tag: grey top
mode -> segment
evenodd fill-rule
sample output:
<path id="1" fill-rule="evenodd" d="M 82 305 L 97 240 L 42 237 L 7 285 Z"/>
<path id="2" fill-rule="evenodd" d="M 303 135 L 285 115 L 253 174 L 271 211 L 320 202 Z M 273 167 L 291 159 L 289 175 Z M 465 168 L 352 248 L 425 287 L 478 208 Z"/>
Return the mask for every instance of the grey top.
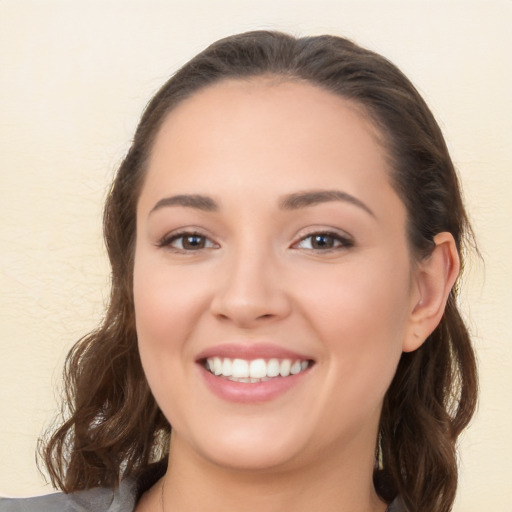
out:
<path id="1" fill-rule="evenodd" d="M 68 494 L 56 493 L 39 497 L 14 499 L 0 498 L 0 512 L 134 512 L 137 498 L 145 489 L 132 480 L 124 480 L 116 491 L 106 488 L 97 488 Z M 402 508 L 396 499 L 388 508 L 386 512 L 402 512 Z"/>
<path id="2" fill-rule="evenodd" d="M 97 488 L 84 491 L 80 491 L 69 494 L 55 493 L 43 496 L 31 498 L 10 499 L 0 498 L 0 512 L 133 512 L 136 502 L 136 487 L 133 481 L 124 480 L 116 491 L 106 488 Z"/>

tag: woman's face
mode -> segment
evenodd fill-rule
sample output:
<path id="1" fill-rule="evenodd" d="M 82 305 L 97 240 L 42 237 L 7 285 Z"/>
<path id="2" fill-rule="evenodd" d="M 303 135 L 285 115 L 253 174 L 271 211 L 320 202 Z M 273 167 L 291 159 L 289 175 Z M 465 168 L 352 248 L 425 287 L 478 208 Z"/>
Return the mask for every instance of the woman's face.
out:
<path id="1" fill-rule="evenodd" d="M 373 457 L 381 404 L 405 345 L 412 336 L 410 317 L 418 298 L 414 267 L 411 263 L 406 234 L 405 207 L 389 183 L 386 156 L 371 122 L 350 102 L 307 83 L 274 83 L 260 79 L 249 82 L 227 81 L 204 90 L 179 105 L 166 119 L 156 140 L 138 205 L 134 281 L 136 322 L 143 367 L 156 400 L 173 427 L 173 443 L 197 454 L 203 460 L 233 468 L 255 469 L 293 467 L 331 457 Z"/>

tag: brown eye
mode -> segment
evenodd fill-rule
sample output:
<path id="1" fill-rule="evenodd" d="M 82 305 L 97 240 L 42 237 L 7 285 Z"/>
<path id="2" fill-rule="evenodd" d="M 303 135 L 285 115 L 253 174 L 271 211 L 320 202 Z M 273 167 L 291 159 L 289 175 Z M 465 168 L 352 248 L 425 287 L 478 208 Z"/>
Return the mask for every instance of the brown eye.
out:
<path id="1" fill-rule="evenodd" d="M 207 237 L 198 233 L 182 233 L 184 232 L 165 237 L 158 244 L 159 247 L 168 248 L 177 252 L 189 252 L 198 251 L 206 249 L 219 247 Z"/>
<path id="2" fill-rule="evenodd" d="M 311 236 L 311 245 L 313 249 L 329 249 L 334 247 L 336 243 L 335 237 L 329 235 L 323 234 L 319 234 Z"/>
<path id="3" fill-rule="evenodd" d="M 345 248 L 353 246 L 353 241 L 336 233 L 327 233 L 313 233 L 301 239 L 295 246 L 296 248 L 310 250 L 321 251 L 325 251 Z"/>
<path id="4" fill-rule="evenodd" d="M 206 245 L 206 238 L 200 235 L 189 235 L 181 237 L 181 248 L 187 250 L 195 250 L 204 248 Z"/>

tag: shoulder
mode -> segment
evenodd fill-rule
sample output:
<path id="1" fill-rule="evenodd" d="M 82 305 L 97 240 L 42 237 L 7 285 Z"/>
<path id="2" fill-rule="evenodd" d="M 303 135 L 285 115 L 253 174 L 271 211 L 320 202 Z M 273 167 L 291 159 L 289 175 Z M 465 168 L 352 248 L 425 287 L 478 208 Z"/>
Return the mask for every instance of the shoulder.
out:
<path id="1" fill-rule="evenodd" d="M 56 493 L 38 497 L 14 499 L 0 498 L 0 512 L 130 512 L 134 510 L 136 498 L 136 486 L 130 479 L 122 482 L 119 488 L 115 490 L 106 488 L 97 488 L 68 494 Z"/>
<path id="2" fill-rule="evenodd" d="M 165 458 L 157 462 L 150 464 L 136 477 L 123 479 L 118 489 L 102 488 L 97 488 L 65 494 L 57 493 L 31 498 L 10 499 L 0 497 L 0 512 L 133 512 L 136 504 L 141 495 L 151 487 L 159 479 L 165 474 L 167 467 L 167 459 Z"/>

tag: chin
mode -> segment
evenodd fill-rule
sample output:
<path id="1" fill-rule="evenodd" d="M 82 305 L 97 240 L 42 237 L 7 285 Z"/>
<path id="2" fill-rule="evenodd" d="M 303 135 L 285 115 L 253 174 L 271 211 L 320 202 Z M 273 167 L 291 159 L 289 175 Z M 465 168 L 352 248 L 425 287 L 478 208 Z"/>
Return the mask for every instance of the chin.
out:
<path id="1" fill-rule="evenodd" d="M 255 424 L 249 427 L 227 428 L 212 428 L 207 432 L 198 435 L 188 441 L 193 451 L 197 453 L 201 458 L 217 466 L 236 471 L 260 471 L 282 469 L 293 466 L 294 464 L 304 452 L 305 445 L 303 432 L 291 431 L 285 427 L 278 428 L 267 426 L 267 428 L 256 428 Z"/>
<path id="2" fill-rule="evenodd" d="M 217 466 L 223 467 L 227 470 L 245 472 L 256 472 L 273 471 L 293 466 L 293 461 L 296 457 L 291 454 L 283 447 L 278 447 L 275 449 L 270 449 L 262 447 L 258 443 L 251 447 L 243 447 L 231 446 L 227 447 L 223 445 L 202 452 L 202 456 Z"/>

